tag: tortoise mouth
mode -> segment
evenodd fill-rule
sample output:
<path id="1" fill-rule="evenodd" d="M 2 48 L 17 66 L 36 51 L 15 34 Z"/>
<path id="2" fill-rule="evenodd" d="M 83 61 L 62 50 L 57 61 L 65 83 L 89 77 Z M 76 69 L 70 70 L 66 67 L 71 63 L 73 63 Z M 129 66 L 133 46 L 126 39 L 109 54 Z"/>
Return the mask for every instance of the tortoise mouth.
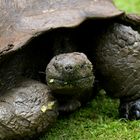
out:
<path id="1" fill-rule="evenodd" d="M 80 85 L 82 84 L 87 85 L 87 83 L 89 83 L 88 86 L 94 85 L 93 84 L 94 80 L 94 76 L 93 75 L 89 75 L 81 78 L 73 79 L 65 79 L 55 78 L 57 77 L 53 78 L 49 78 L 47 81 L 49 86 L 53 87 L 56 88 L 54 87 L 63 88 L 61 87 L 65 88 L 66 87 L 71 88 L 76 87 L 74 88 L 82 86 Z"/>

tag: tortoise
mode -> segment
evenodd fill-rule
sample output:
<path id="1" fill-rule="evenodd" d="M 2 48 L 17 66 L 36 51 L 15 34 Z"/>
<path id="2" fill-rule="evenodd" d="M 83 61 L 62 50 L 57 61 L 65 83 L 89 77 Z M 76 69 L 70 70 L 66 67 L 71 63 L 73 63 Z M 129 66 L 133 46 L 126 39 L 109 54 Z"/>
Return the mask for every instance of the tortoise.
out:
<path id="1" fill-rule="evenodd" d="M 82 47 L 78 46 L 83 44 L 81 44 L 80 32 L 83 27 L 79 25 L 89 18 L 99 17 L 100 18 L 117 16 L 123 13 L 118 10 L 108 1 L 105 2 L 101 0 L 97 2 L 92 0 L 85 1 L 83 0 L 54 0 L 56 1 L 46 0 L 41 1 L 33 0 L 16 0 L 6 1 L 0 0 L 0 93 L 1 91 L 0 102 L 1 106 L 0 113 L 0 139 L 26 139 L 31 138 L 47 130 L 55 121 L 58 115 L 58 111 L 67 112 L 73 111 L 92 98 L 93 94 L 92 90 L 94 81 L 93 67 L 91 62 L 86 56 Z M 50 69 L 54 68 L 58 70 L 58 74 L 65 71 L 64 75 L 57 75 L 57 81 L 52 74 Z M 63 59 L 58 62 L 60 63 L 55 63 L 53 60 L 57 61 L 59 58 Z M 115 12 L 114 14 L 110 14 L 111 10 Z M 53 91 L 53 86 L 56 86 L 55 91 Z M 110 11 L 106 10 L 109 5 Z M 56 81 L 61 83 L 56 85 Z M 99 11 L 100 7 L 104 10 Z M 107 7 L 103 7 L 105 3 Z M 58 103 L 56 100 L 58 97 Z M 60 88 L 60 86 L 65 88 Z"/>
<path id="2" fill-rule="evenodd" d="M 105 76 L 101 73 L 105 71 L 99 68 L 96 62 L 101 62 L 94 58 L 98 58 L 98 49 L 101 45 L 99 39 L 104 34 L 104 30 L 110 30 L 111 25 L 118 22 L 124 26 L 131 25 L 134 30 L 139 28 L 139 17 L 126 15 L 124 12 L 117 9 L 111 0 L 54 0 L 56 1 L 48 0 L 39 1 L 35 0 L 16 0 L 6 1 L 0 0 L 0 79 L 0 89 L 1 93 L 0 102 L 1 106 L 0 113 L 0 121 L 2 122 L 0 125 L 0 139 L 19 139 L 24 137 L 25 139 L 36 136 L 37 134 L 47 130 L 55 121 L 58 115 L 58 112 L 70 112 L 75 110 L 85 103 L 92 99 L 95 94 L 93 87 L 95 82 L 94 75 L 98 71 L 104 78 Z M 129 98 L 126 92 L 125 97 Z M 117 98 L 122 98 L 119 94 Z M 133 101 L 131 97 L 129 101 Z M 122 100 L 122 104 L 126 102 Z M 109 39 L 104 41 L 111 41 Z"/>

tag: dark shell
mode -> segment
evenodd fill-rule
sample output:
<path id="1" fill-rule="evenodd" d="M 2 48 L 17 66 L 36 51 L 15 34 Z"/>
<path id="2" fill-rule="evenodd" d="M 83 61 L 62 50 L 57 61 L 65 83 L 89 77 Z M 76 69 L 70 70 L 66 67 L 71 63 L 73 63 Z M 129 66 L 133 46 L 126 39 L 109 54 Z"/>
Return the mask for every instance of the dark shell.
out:
<path id="1" fill-rule="evenodd" d="M 135 27 L 136 25 L 136 27 L 139 26 L 140 26 L 140 16 L 135 14 L 126 14 L 120 18 L 122 18 L 122 21 L 126 22 L 124 23 L 129 23 Z"/>
<path id="2" fill-rule="evenodd" d="M 11 51 L 13 51 L 21 47 L 27 43 L 30 39 L 37 36 L 41 33 L 48 30 L 53 28 L 64 27 L 70 27 L 78 25 L 86 19 L 89 18 L 108 18 L 118 16 L 123 14 L 123 12 L 118 10 L 113 4 L 112 0 L 57 0 L 54 1 L 50 0 L 44 0 L 40 1 L 36 0 L 14 0 L 6 1 L 0 0 L 0 56 L 7 53 Z"/>

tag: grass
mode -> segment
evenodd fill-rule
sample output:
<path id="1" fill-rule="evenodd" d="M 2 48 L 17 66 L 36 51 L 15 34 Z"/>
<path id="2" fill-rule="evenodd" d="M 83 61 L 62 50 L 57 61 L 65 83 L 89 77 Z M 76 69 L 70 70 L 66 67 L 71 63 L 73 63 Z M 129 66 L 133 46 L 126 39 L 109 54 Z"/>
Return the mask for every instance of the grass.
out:
<path id="1" fill-rule="evenodd" d="M 39 139 L 41 140 L 140 140 L 140 121 L 124 121 L 119 119 L 118 110 L 119 101 L 110 99 L 110 98 L 103 94 L 99 94 L 94 100 L 86 105 L 86 107 L 80 109 L 72 114 L 68 116 L 59 117 L 56 123 L 45 136 Z M 114 0 L 116 4 L 120 9 L 124 10 L 128 13 L 140 13 L 140 0 Z"/>
<path id="2" fill-rule="evenodd" d="M 114 0 L 114 1 L 118 8 L 127 12 L 128 13 L 135 13 L 140 14 L 140 0 Z"/>
<path id="3" fill-rule="evenodd" d="M 140 121 L 126 121 L 119 119 L 118 110 L 119 101 L 110 99 L 110 98 L 103 94 L 99 94 L 94 100 L 86 105 L 86 107 L 82 108 L 76 112 L 68 116 L 60 117 L 59 117 L 57 122 L 56 123 L 45 136 L 40 139 L 41 140 L 139 140 L 140 138 Z"/>

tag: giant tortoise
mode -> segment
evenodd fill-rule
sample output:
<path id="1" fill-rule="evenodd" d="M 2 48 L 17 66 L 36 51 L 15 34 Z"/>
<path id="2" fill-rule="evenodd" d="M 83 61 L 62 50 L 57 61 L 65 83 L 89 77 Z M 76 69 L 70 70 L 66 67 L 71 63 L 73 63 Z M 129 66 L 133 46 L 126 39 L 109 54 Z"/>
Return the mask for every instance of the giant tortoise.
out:
<path id="1" fill-rule="evenodd" d="M 93 68 L 91 62 L 83 52 L 84 52 L 82 47 L 80 47 L 81 43 L 80 32 L 83 27 L 79 25 L 81 24 L 89 18 L 107 18 L 114 17 L 124 13 L 116 9 L 110 1 L 96 1 L 90 0 L 86 1 L 82 0 L 54 0 L 56 1 L 48 0 L 39 1 L 37 0 L 16 0 L 6 1 L 0 0 L 0 90 L 1 94 L 0 99 L 0 139 L 11 139 L 30 138 L 36 136 L 37 134 L 47 130 L 56 119 L 59 111 L 65 112 L 69 112 L 73 111 L 89 100 L 93 97 L 92 89 L 94 81 Z M 57 97 L 58 103 L 52 96 L 53 94 L 56 99 Z M 111 9 L 108 11 L 108 6 Z"/>
<path id="2" fill-rule="evenodd" d="M 75 110 L 83 104 L 92 99 L 94 95 L 93 89 L 94 81 L 94 71 L 101 80 L 97 73 L 107 80 L 109 79 L 104 74 L 104 70 L 112 80 L 113 78 L 109 69 L 113 68 L 111 64 L 106 70 L 104 66 L 108 65 L 109 61 L 101 63 L 104 58 L 102 55 L 106 56 L 108 54 L 100 48 L 109 44 L 113 45 L 111 35 L 106 34 L 106 32 L 118 35 L 125 36 L 124 42 L 127 42 L 131 36 L 136 36 L 135 41 L 139 38 L 138 32 L 132 30 L 138 30 L 139 21 L 137 16 L 129 16 L 116 8 L 111 0 L 44 0 L 40 1 L 36 0 L 14 0 L 6 1 L 0 0 L 0 89 L 1 93 L 0 100 L 0 139 L 20 139 L 33 137 L 37 134 L 46 130 L 56 119 L 58 112 L 70 112 Z M 125 99 L 129 99 L 128 105 L 134 98 L 134 104 L 139 97 L 136 92 L 130 97 L 126 89 L 125 94 L 120 95 L 119 92 L 116 97 L 121 98 L 123 108 L 126 102 Z M 120 90 L 120 84 L 125 85 L 123 80 L 116 79 L 113 81 L 118 83 L 118 90 Z M 138 83 L 127 80 L 131 87 Z M 111 52 L 112 53 L 107 57 L 111 59 L 115 52 Z M 119 33 L 125 30 L 127 35 Z M 95 64 L 96 72 L 93 68 L 92 64 Z M 110 87 L 112 83 L 108 82 L 108 87 Z M 116 95 L 112 89 L 112 96 Z M 134 67 L 136 74 L 138 70 Z M 124 75 L 128 72 L 124 70 Z M 123 116 L 127 113 L 123 112 Z M 114 70 L 114 75 L 117 73 Z M 116 28 L 119 30 L 112 30 Z M 134 44 L 132 40 L 132 47 Z M 135 43 L 136 46 L 139 43 Z M 103 57 L 100 59 L 97 57 Z M 137 111 L 134 108 L 133 111 Z M 130 25 L 133 27 L 128 27 Z M 119 43 L 118 38 L 116 38 Z"/>

